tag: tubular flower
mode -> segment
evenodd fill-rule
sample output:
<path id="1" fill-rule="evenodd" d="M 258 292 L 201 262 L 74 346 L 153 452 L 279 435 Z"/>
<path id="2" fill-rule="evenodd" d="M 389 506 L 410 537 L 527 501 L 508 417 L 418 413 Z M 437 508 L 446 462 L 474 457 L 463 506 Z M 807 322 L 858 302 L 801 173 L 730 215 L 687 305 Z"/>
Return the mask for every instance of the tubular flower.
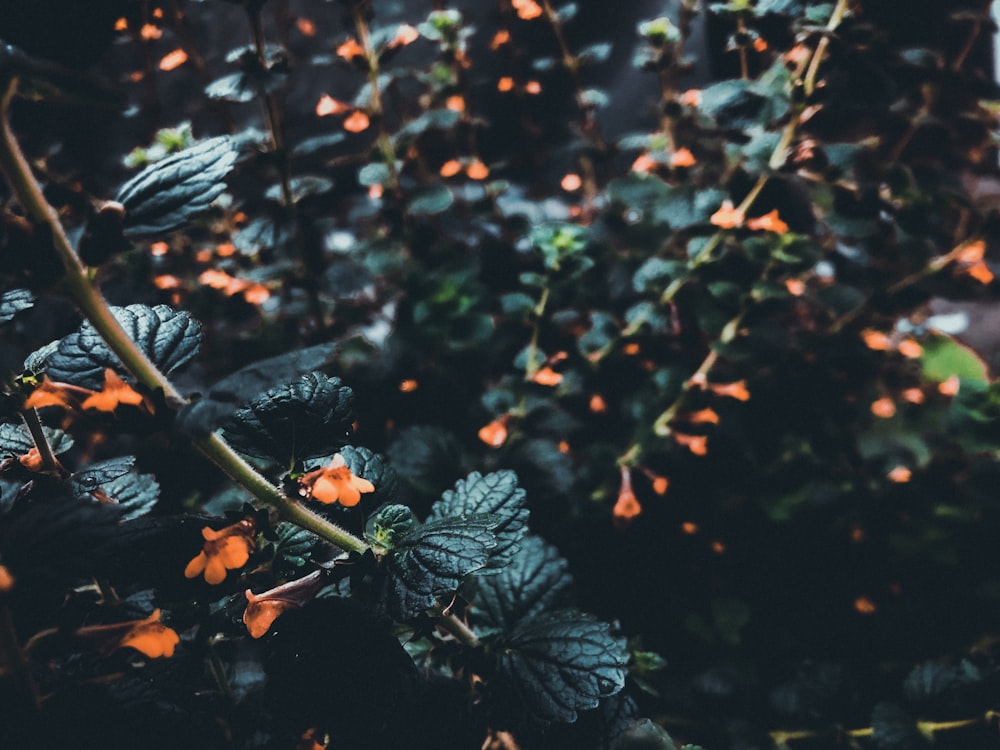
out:
<path id="1" fill-rule="evenodd" d="M 342 456 L 338 453 L 333 458 L 329 466 L 305 474 L 300 480 L 301 485 L 311 499 L 326 504 L 338 502 L 345 507 L 352 507 L 358 504 L 362 493 L 374 492 L 375 487 L 370 481 L 353 475 Z"/>
<path id="2" fill-rule="evenodd" d="M 746 223 L 747 227 L 752 230 L 759 231 L 769 231 L 778 234 L 785 234 L 789 229 L 788 225 L 779 216 L 778 210 L 775 209 L 770 212 L 759 217 L 750 219 Z"/>
<path id="3" fill-rule="evenodd" d="M 724 229 L 731 229 L 742 225 L 745 217 L 743 212 L 736 209 L 731 200 L 725 200 L 722 205 L 710 218 L 710 223 Z"/>
<path id="4" fill-rule="evenodd" d="M 180 639 L 176 631 L 161 622 L 161 609 L 155 609 L 147 618 L 119 623 L 84 627 L 75 631 L 75 637 L 97 641 L 97 648 L 101 653 L 108 654 L 125 647 L 132 648 L 150 658 L 171 657 Z"/>
<path id="5" fill-rule="evenodd" d="M 623 527 L 629 525 L 633 519 L 642 513 L 642 507 L 636 497 L 632 488 L 630 467 L 621 466 L 621 480 L 620 489 L 617 500 L 612 512 L 616 525 Z"/>
<path id="6" fill-rule="evenodd" d="M 322 571 L 317 570 L 302 578 L 291 581 L 259 594 L 254 594 L 248 588 L 245 593 L 248 603 L 243 615 L 243 621 L 252 638 L 260 638 L 268 631 L 275 620 L 285 611 L 300 608 L 313 599 L 323 585 Z"/>
<path id="7" fill-rule="evenodd" d="M 478 432 L 478 436 L 481 441 L 492 447 L 497 448 L 503 445 L 508 436 L 507 424 L 510 417 L 509 413 L 499 417 L 481 428 Z"/>
<path id="8" fill-rule="evenodd" d="M 201 552 L 191 560 L 185 568 L 184 575 L 188 578 L 194 578 L 204 573 L 205 582 L 213 585 L 221 583 L 226 578 L 227 570 L 242 568 L 247 562 L 251 553 L 255 548 L 254 534 L 255 528 L 253 521 L 249 519 L 244 519 L 232 525 L 219 530 L 214 530 L 209 527 L 202 528 L 202 535 L 205 540 Z"/>
<path id="9" fill-rule="evenodd" d="M 24 408 L 39 408 L 49 406 L 61 406 L 65 408 L 72 408 L 72 403 L 67 389 L 63 384 L 54 382 L 45 376 L 33 392 L 29 395 L 24 404 Z"/>
<path id="10" fill-rule="evenodd" d="M 140 406 L 144 403 L 144 398 L 110 368 L 105 368 L 104 377 L 104 385 L 102 390 L 91 395 L 82 402 L 81 408 L 85 410 L 90 409 L 106 412 L 112 412 L 121 404 Z"/>

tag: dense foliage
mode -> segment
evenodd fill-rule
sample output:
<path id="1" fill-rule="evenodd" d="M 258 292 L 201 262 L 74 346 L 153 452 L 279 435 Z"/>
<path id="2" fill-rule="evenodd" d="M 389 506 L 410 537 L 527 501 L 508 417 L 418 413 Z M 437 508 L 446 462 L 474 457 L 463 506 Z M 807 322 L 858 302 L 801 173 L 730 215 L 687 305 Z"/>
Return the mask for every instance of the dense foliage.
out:
<path id="1" fill-rule="evenodd" d="M 0 30 L 0 122 L 3 406 L 0 427 L 0 743 L 3 747 L 370 748 L 736 748 L 991 746 L 1000 723 L 1000 554 L 1000 392 L 989 359 L 996 335 L 967 346 L 995 299 L 997 90 L 989 62 L 990 3 L 779 0 L 684 1 L 613 40 L 600 33 L 615 4 L 506 0 L 493 5 L 352 0 L 106 1 L 92 7 L 93 34 L 54 2 Z"/>

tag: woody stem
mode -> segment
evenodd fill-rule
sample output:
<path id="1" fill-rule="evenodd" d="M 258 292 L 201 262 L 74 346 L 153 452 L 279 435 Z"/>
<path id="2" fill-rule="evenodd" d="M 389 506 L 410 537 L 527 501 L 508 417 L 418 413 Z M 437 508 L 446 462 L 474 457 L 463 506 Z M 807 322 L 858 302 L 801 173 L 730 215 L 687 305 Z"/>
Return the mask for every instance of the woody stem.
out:
<path id="1" fill-rule="evenodd" d="M 17 84 L 16 78 L 9 78 L 0 101 L 0 168 L 25 212 L 34 223 L 46 226 L 65 271 L 61 287 L 132 375 L 150 391 L 162 390 L 168 404 L 178 408 L 188 401 L 126 333 L 92 279 L 91 275 L 71 244 L 54 209 L 46 200 L 9 125 L 8 112 Z M 345 550 L 361 552 L 369 548 L 366 543 L 338 526 L 303 507 L 299 502 L 286 496 L 244 460 L 217 433 L 193 441 L 195 447 L 259 501 L 275 509 L 281 517 L 312 532 Z"/>

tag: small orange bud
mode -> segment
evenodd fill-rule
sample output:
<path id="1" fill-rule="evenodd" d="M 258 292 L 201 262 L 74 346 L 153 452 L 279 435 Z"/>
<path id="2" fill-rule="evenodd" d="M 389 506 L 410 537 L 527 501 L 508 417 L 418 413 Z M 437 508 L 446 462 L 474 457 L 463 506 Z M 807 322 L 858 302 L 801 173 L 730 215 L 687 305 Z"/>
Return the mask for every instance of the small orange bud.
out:
<path id="1" fill-rule="evenodd" d="M 460 95 L 452 95 L 447 98 L 445 102 L 445 107 L 449 110 L 460 113 L 465 112 L 465 99 Z"/>
<path id="2" fill-rule="evenodd" d="M 490 49 L 495 51 L 497 49 L 510 41 L 510 34 L 508 30 L 504 29 L 503 30 L 497 31 L 490 43 Z"/>
<path id="3" fill-rule="evenodd" d="M 0 594 L 11 592 L 15 584 L 15 579 L 6 566 L 0 564 Z"/>
<path id="4" fill-rule="evenodd" d="M 740 401 L 747 401 L 750 397 L 750 393 L 747 388 L 745 379 L 730 383 L 713 383 L 707 385 L 708 389 L 716 395 L 733 398 Z"/>
<path id="5" fill-rule="evenodd" d="M 710 408 L 705 408 L 700 410 L 680 415 L 679 418 L 693 424 L 699 424 L 703 423 L 718 424 L 720 420 L 717 412 Z"/>
<path id="6" fill-rule="evenodd" d="M 985 262 L 981 261 L 969 267 L 967 273 L 974 279 L 982 284 L 986 285 L 992 282 L 994 278 L 994 274 L 986 264 Z"/>
<path id="7" fill-rule="evenodd" d="M 536 80 L 531 80 L 526 83 L 524 87 L 525 92 L 531 95 L 536 95 L 541 93 L 542 89 L 541 83 Z"/>
<path id="8" fill-rule="evenodd" d="M 364 56 L 365 52 L 361 46 L 355 39 L 351 38 L 341 44 L 336 49 L 335 54 L 348 62 L 352 61 L 355 57 Z"/>
<path id="9" fill-rule="evenodd" d="M 236 253 L 236 248 L 234 244 L 229 242 L 225 242 L 216 246 L 215 250 L 215 254 L 220 257 L 230 257 Z"/>
<path id="10" fill-rule="evenodd" d="M 768 46 L 767 41 L 761 37 L 756 37 L 753 42 L 753 47 L 755 51 L 761 53 L 767 50 Z"/>
<path id="11" fill-rule="evenodd" d="M 592 413 L 604 413 L 607 409 L 607 403 L 601 394 L 596 393 L 591 396 L 589 403 L 589 408 Z"/>
<path id="12" fill-rule="evenodd" d="M 334 114 L 339 114 L 349 110 L 351 106 L 339 101 L 328 95 L 324 94 L 317 103 L 315 109 L 315 114 L 320 117 L 326 116 Z"/>
<path id="13" fill-rule="evenodd" d="M 667 477 L 657 475 L 653 477 L 652 486 L 654 493 L 661 496 L 665 494 L 669 487 L 669 481 Z"/>
<path id="14" fill-rule="evenodd" d="M 452 159 L 444 163 L 439 170 L 439 174 L 443 177 L 448 178 L 457 175 L 462 169 L 462 165 L 458 160 Z"/>
<path id="15" fill-rule="evenodd" d="M 508 76 L 504 76 L 499 79 L 497 85 L 497 89 L 502 92 L 507 92 L 511 91 L 514 87 L 514 82 L 513 78 Z"/>
<path id="16" fill-rule="evenodd" d="M 680 95 L 679 101 L 682 105 L 694 107 L 698 107 L 701 102 L 701 91 L 697 89 L 689 89 Z"/>
<path id="17" fill-rule="evenodd" d="M 127 30 L 128 26 L 128 22 L 125 17 L 121 17 L 116 20 L 114 27 L 114 31 L 122 31 Z"/>
<path id="18" fill-rule="evenodd" d="M 855 598 L 853 605 L 855 610 L 862 615 L 869 615 L 875 613 L 877 609 L 876 604 L 868 597 L 863 595 Z"/>
<path id="19" fill-rule="evenodd" d="M 644 153 L 637 157 L 630 167 L 631 171 L 645 174 L 654 170 L 658 165 L 656 161 L 647 154 Z"/>
<path id="20" fill-rule="evenodd" d="M 802 296 L 806 290 L 806 285 L 802 280 L 796 279 L 787 279 L 785 282 L 785 286 L 788 292 L 793 296 Z"/>
<path id="21" fill-rule="evenodd" d="M 154 256 L 162 256 L 167 254 L 169 250 L 169 245 L 165 242 L 160 241 L 158 242 L 154 242 L 150 247 L 150 253 Z"/>
<path id="22" fill-rule="evenodd" d="M 903 399 L 909 403 L 916 404 L 924 403 L 925 395 L 923 391 L 919 387 L 914 387 L 903 390 L 902 395 Z"/>
<path id="23" fill-rule="evenodd" d="M 303 36 L 312 37 L 316 35 L 316 26 L 312 20 L 302 17 L 301 17 L 296 20 L 296 26 L 298 30 Z"/>
<path id="24" fill-rule="evenodd" d="M 542 15 L 543 11 L 542 7 L 534 0 L 511 0 L 511 4 L 517 13 L 518 17 L 523 20 L 532 20 Z"/>
<path id="25" fill-rule="evenodd" d="M 246 302 L 253 305 L 261 305 L 270 298 L 271 294 L 270 290 L 264 285 L 260 283 L 253 283 L 243 291 L 243 296 Z"/>
<path id="26" fill-rule="evenodd" d="M 724 543 L 720 540 L 712 540 L 710 547 L 714 554 L 721 555 L 725 553 L 726 547 Z"/>
<path id="27" fill-rule="evenodd" d="M 165 290 L 171 290 L 181 288 L 181 280 L 174 275 L 164 274 L 154 277 L 153 283 L 158 289 Z"/>
<path id="28" fill-rule="evenodd" d="M 682 532 L 686 535 L 693 535 L 697 534 L 700 530 L 698 524 L 690 521 L 686 521 L 681 524 L 681 528 Z"/>
<path id="29" fill-rule="evenodd" d="M 880 351 L 887 351 L 890 347 L 890 338 L 885 334 L 879 331 L 872 329 L 865 329 L 860 333 L 864 342 L 870 349 Z"/>
<path id="30" fill-rule="evenodd" d="M 413 392 L 417 390 L 419 386 L 418 381 L 414 379 L 406 379 L 401 381 L 398 387 L 400 392 L 407 393 Z"/>

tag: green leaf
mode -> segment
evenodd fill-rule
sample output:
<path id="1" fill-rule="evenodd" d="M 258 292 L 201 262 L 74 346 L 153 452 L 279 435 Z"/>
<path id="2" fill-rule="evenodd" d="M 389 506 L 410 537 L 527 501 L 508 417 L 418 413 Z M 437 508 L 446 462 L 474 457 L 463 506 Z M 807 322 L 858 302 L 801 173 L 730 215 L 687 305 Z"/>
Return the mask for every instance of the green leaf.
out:
<path id="1" fill-rule="evenodd" d="M 290 467 L 297 461 L 328 455 L 343 446 L 351 433 L 353 392 L 338 379 L 314 372 L 302 376 L 296 381 L 270 389 L 247 405 L 239 409 L 224 429 L 225 436 L 236 449 L 250 456 L 272 459 L 282 466 Z"/>
<path id="2" fill-rule="evenodd" d="M 204 88 L 204 93 L 210 99 L 234 103 L 245 103 L 253 100 L 257 95 L 256 88 L 252 79 L 245 73 L 241 71 L 222 76 Z"/>
<path id="3" fill-rule="evenodd" d="M 34 296 L 30 291 L 23 289 L 15 289 L 0 295 L 0 323 L 5 323 L 12 319 L 19 313 L 31 308 L 34 303 Z"/>
<path id="4" fill-rule="evenodd" d="M 398 538 L 402 538 L 411 531 L 416 521 L 411 511 L 406 505 L 392 504 L 382 508 L 370 519 L 366 536 L 372 543 L 388 548 L 393 548 Z"/>
<path id="5" fill-rule="evenodd" d="M 78 498 L 98 490 L 105 484 L 114 480 L 128 473 L 133 467 L 137 458 L 133 456 L 122 456 L 92 464 L 85 468 L 73 474 L 71 478 L 75 486 L 75 494 Z"/>
<path id="6" fill-rule="evenodd" d="M 493 531 L 497 538 L 497 545 L 492 550 L 488 568 L 492 570 L 506 566 L 519 548 L 519 543 L 526 533 L 529 512 L 525 505 L 525 491 L 517 486 L 517 475 L 508 469 L 484 475 L 474 471 L 454 485 L 454 489 L 445 491 L 440 500 L 433 505 L 428 520 L 455 518 L 487 513 L 495 517 L 497 524 Z"/>
<path id="7" fill-rule="evenodd" d="M 367 187 L 375 185 L 385 186 L 389 184 L 391 174 L 387 164 L 380 162 L 374 162 L 366 165 L 359 170 L 358 179 L 360 185 Z"/>
<path id="8" fill-rule="evenodd" d="M 765 97 L 753 90 L 752 82 L 741 80 L 725 80 L 702 89 L 700 109 L 715 120 L 721 127 L 744 129 L 749 128 L 757 124 L 767 102 Z"/>
<path id="9" fill-rule="evenodd" d="M 390 445 L 387 452 L 390 461 L 398 474 L 425 492 L 438 494 L 453 482 L 457 473 L 456 469 L 461 463 L 461 447 L 453 434 L 439 427 L 426 425 L 415 425 L 402 430 Z"/>
<path id="10" fill-rule="evenodd" d="M 133 236 L 154 235 L 183 226 L 194 216 L 204 211 L 227 188 L 223 180 L 234 167 L 239 155 L 235 140 L 229 136 L 219 136 L 201 142 L 152 165 L 130 180 L 119 191 L 115 199 L 126 208 L 125 224 L 126 232 Z"/>
<path id="11" fill-rule="evenodd" d="M 472 516 L 438 519 L 421 526 L 416 526 L 394 541 L 392 549 L 384 561 L 384 577 L 381 588 L 381 603 L 387 613 L 396 620 L 405 621 L 429 609 L 439 598 L 453 595 L 466 577 L 486 567 L 497 542 L 493 530 L 499 523 L 492 515 L 481 514 Z"/>
<path id="12" fill-rule="evenodd" d="M 931 332 L 921 342 L 923 351 L 920 357 L 924 376 L 931 380 L 942 382 L 953 376 L 957 376 L 961 380 L 986 384 L 989 378 L 987 365 L 973 350 L 948 335 Z"/>
<path id="13" fill-rule="evenodd" d="M 872 736 L 877 746 L 889 750 L 908 750 L 921 747 L 926 744 L 914 720 L 895 704 L 883 702 L 876 705 L 873 711 L 871 722 Z"/>
<path id="14" fill-rule="evenodd" d="M 689 184 L 669 188 L 665 196 L 653 209 L 653 220 L 667 224 L 672 230 L 680 230 L 701 223 L 706 223 L 726 198 L 726 192 L 715 188 L 701 189 Z"/>
<path id="15" fill-rule="evenodd" d="M 946 694 L 960 686 L 963 682 L 959 669 L 952 665 L 927 662 L 917 665 L 910 671 L 904 683 L 904 693 L 909 701 L 913 703 L 924 703 Z"/>
<path id="16" fill-rule="evenodd" d="M 576 721 L 579 711 L 596 708 L 602 699 L 618 693 L 624 685 L 628 655 L 625 640 L 611 635 L 609 625 L 583 613 L 571 609 L 532 617 L 522 621 L 502 643 L 498 651 L 498 665 L 501 676 L 517 697 L 525 714 L 540 723 Z"/>
<path id="17" fill-rule="evenodd" d="M 407 210 L 412 215 L 435 215 L 443 212 L 450 208 L 454 201 L 454 197 L 451 191 L 443 184 L 417 190 L 409 202 Z"/>
<path id="18" fill-rule="evenodd" d="M 567 561 L 560 556 L 557 549 L 537 536 L 529 535 L 522 540 L 521 548 L 510 564 L 493 575 L 477 577 L 474 615 L 484 620 L 487 625 L 509 631 L 520 621 L 554 609 L 565 602 L 572 584 Z"/>
<path id="19" fill-rule="evenodd" d="M 321 195 L 330 191 L 334 185 L 333 181 L 326 177 L 313 175 L 305 175 L 291 179 L 289 185 L 292 202 L 297 204 L 303 199 L 314 196 Z M 284 204 L 284 196 L 281 184 L 274 184 L 267 189 L 264 196 L 269 200 Z"/>
<path id="20" fill-rule="evenodd" d="M 188 312 L 178 311 L 164 305 L 153 307 L 136 304 L 122 308 L 112 307 L 112 313 L 138 347 L 163 373 L 168 374 L 187 362 L 197 354 L 202 337 L 200 324 Z M 124 375 L 127 371 L 90 323 L 85 321 L 77 331 L 63 338 L 45 361 L 46 372 L 51 379 L 97 390 L 103 386 L 105 369 L 110 368 Z"/>
<path id="21" fill-rule="evenodd" d="M 7 457 L 18 457 L 26 454 L 36 446 L 26 424 L 1 423 L 0 428 L 0 456 Z M 62 430 L 54 429 L 43 426 L 43 431 L 47 441 L 54 455 L 59 455 L 69 450 L 73 444 L 73 438 Z"/>
<path id="22" fill-rule="evenodd" d="M 115 501 L 118 507 L 122 512 L 121 520 L 126 521 L 132 520 L 150 512 L 159 499 L 160 487 L 154 476 L 133 471 L 129 471 L 100 483 L 99 489 L 108 497 Z"/>
<path id="23" fill-rule="evenodd" d="M 319 540 L 313 533 L 289 523 L 277 523 L 274 530 L 278 538 L 274 544 L 274 557 L 272 565 L 278 575 L 285 576 L 297 574 L 310 558 L 310 553 L 317 544 Z"/>

